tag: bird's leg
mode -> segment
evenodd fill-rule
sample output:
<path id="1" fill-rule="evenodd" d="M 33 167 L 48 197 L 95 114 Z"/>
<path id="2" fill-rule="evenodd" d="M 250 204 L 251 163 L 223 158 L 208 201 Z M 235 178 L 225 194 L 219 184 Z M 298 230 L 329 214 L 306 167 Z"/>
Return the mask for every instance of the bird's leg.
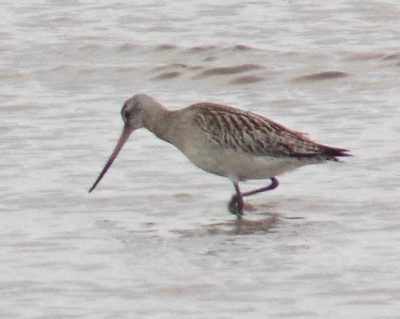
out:
<path id="1" fill-rule="evenodd" d="M 238 182 L 233 182 L 236 191 L 236 195 L 233 195 L 231 200 L 228 205 L 228 208 L 231 213 L 237 216 L 238 220 L 240 220 L 243 214 L 244 202 L 243 196 L 240 190 Z"/>
<path id="2" fill-rule="evenodd" d="M 245 197 L 250 196 L 255 194 L 272 190 L 278 187 L 279 185 L 279 181 L 274 177 L 272 178 L 271 179 L 271 184 L 268 186 L 250 191 L 248 192 L 242 193 L 242 196 Z"/>
<path id="3" fill-rule="evenodd" d="M 243 214 L 244 206 L 244 197 L 250 196 L 255 194 L 272 190 L 278 187 L 279 185 L 279 181 L 274 177 L 272 178 L 271 179 L 271 184 L 265 187 L 242 193 L 237 182 L 234 182 L 234 186 L 236 191 L 236 195 L 233 195 L 231 200 L 228 205 L 228 208 L 230 212 L 238 217 L 240 220 Z"/>

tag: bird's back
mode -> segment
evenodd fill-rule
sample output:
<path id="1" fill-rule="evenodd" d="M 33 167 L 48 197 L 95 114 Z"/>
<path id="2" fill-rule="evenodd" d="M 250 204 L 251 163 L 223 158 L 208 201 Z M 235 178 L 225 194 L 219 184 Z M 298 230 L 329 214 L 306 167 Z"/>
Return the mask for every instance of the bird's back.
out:
<path id="1" fill-rule="evenodd" d="M 347 156 L 347 150 L 343 149 L 326 146 L 312 141 L 302 133 L 293 131 L 260 115 L 250 112 L 214 103 L 199 103 L 191 106 L 187 109 L 193 112 L 193 121 L 201 130 L 210 135 L 213 141 L 218 144 L 221 148 L 227 148 L 251 154 L 255 156 L 266 156 L 278 158 L 290 158 L 324 160 L 336 160 L 336 156 Z"/>

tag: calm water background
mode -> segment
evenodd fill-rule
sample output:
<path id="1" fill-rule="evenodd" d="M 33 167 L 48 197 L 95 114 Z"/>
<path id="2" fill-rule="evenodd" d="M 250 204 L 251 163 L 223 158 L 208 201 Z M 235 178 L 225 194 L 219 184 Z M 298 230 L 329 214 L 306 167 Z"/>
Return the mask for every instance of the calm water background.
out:
<path id="1" fill-rule="evenodd" d="M 396 1 L 213 1 L 157 1 L 118 1 L 3 1 L 0 13 L 0 149 L 0 213 L 0 318 L 400 318 L 400 149 L 399 145 L 400 125 L 400 4 Z M 281 185 L 276 191 L 249 199 L 254 208 L 245 216 L 257 224 L 247 234 L 234 235 L 234 220 L 225 207 L 233 191 L 230 181 L 199 171 L 177 150 L 143 130 L 134 133 L 110 171 L 91 195 L 88 191 L 114 147 L 122 128 L 119 111 L 125 99 L 138 92 L 147 92 L 173 110 L 200 101 L 220 102 L 261 113 L 294 129 L 306 132 L 319 142 L 350 149 L 355 156 L 341 163 L 311 166 L 280 177 Z M 271 220 L 270 229 L 259 228 L 256 221 Z M 261 185 L 249 182 L 244 189 Z"/>

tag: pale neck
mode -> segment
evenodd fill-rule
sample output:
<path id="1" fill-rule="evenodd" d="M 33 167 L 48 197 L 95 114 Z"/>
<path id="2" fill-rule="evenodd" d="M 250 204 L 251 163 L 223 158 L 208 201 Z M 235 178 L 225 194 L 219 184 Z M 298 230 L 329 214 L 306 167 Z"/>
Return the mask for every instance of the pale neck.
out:
<path id="1" fill-rule="evenodd" d="M 166 133 L 169 127 L 170 127 L 171 115 L 172 112 L 165 108 L 162 104 L 158 103 L 154 103 L 146 108 L 146 112 L 144 118 L 144 127 L 153 133 L 158 137 L 166 141 Z"/>

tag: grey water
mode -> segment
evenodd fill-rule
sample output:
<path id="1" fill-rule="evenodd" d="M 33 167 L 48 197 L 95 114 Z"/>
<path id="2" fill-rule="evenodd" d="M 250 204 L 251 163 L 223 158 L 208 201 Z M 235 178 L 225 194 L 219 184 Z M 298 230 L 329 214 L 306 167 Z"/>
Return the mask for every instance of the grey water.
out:
<path id="1" fill-rule="evenodd" d="M 4 1 L 0 13 L 0 179 L 0 318 L 400 318 L 400 149 L 399 145 L 400 5 L 397 1 L 218 1 L 68 1 Z M 179 151 L 143 130 L 135 132 L 95 192 L 87 193 L 112 150 L 122 129 L 119 111 L 126 99 L 139 92 L 148 93 L 172 110 L 205 100 L 251 110 L 304 133 L 321 143 L 349 149 L 354 156 L 342 162 L 310 166 L 279 177 L 280 187 L 270 193 L 248 198 L 247 227 L 243 233 L 235 233 L 235 218 L 227 212 L 227 204 L 234 191 L 230 181 L 204 172 L 192 165 Z M 244 182 L 243 189 L 264 186 L 263 182 Z"/>

